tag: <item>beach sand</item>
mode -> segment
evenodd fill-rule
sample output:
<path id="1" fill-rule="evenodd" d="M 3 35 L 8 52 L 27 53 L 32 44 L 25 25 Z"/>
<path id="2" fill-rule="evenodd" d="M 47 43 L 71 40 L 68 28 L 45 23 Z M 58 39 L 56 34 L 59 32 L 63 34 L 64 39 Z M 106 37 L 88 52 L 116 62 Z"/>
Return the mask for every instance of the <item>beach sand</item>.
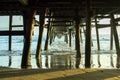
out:
<path id="1" fill-rule="evenodd" d="M 0 68 L 0 80 L 120 80 L 120 70 L 118 69 L 101 69 L 97 68 L 81 69 L 18 69 L 4 68 Z"/>

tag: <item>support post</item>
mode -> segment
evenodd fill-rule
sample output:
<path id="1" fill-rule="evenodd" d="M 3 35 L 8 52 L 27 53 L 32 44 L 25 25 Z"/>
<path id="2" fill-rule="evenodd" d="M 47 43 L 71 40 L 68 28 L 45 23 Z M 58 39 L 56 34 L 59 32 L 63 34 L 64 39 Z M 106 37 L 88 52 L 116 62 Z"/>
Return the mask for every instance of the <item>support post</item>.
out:
<path id="1" fill-rule="evenodd" d="M 110 50 L 113 50 L 113 31 L 111 27 L 110 38 Z"/>
<path id="2" fill-rule="evenodd" d="M 31 51 L 30 51 L 32 39 L 32 35 L 34 26 L 34 22 L 33 18 L 34 18 L 36 14 L 36 10 L 31 9 L 27 9 L 24 14 L 23 16 L 25 21 L 23 22 L 25 22 L 24 25 L 26 29 L 25 28 L 26 32 L 25 30 L 24 44 L 22 58 L 21 68 L 31 68 Z"/>
<path id="3" fill-rule="evenodd" d="M 79 68 L 81 58 L 81 54 L 80 43 L 80 27 L 79 26 L 80 22 L 80 18 L 78 16 L 78 12 L 79 12 L 77 7 L 76 11 L 75 24 L 76 38 L 76 51 L 77 49 L 76 58 L 76 65 L 75 63 L 76 68 Z"/>
<path id="4" fill-rule="evenodd" d="M 90 0 L 87 0 L 86 5 L 87 3 L 86 8 L 86 34 L 85 38 L 86 36 L 85 47 L 85 68 L 90 68 L 91 66 L 91 15 L 90 4 Z"/>
<path id="5" fill-rule="evenodd" d="M 10 32 L 9 37 L 9 51 L 13 50 L 12 49 L 12 36 Z M 12 29 L 12 15 L 10 15 L 9 18 L 9 30 L 11 33 Z"/>
<path id="6" fill-rule="evenodd" d="M 40 14 L 40 18 L 39 19 L 40 23 L 39 30 L 39 34 L 37 46 L 36 55 L 36 63 L 39 68 L 43 67 L 40 65 L 42 65 L 41 60 L 41 55 L 42 43 L 43 31 L 44 27 L 43 24 L 44 26 L 45 14 L 45 10 L 47 9 L 43 8 L 42 7 Z"/>
<path id="7" fill-rule="evenodd" d="M 72 29 L 69 29 L 69 47 L 71 47 L 71 38 L 72 40 L 71 36 L 72 38 L 71 33 Z"/>
<path id="8" fill-rule="evenodd" d="M 80 40 L 82 44 L 83 42 L 82 35 L 82 31 L 80 27 L 80 37 L 81 35 Z"/>
<path id="9" fill-rule="evenodd" d="M 65 36 L 65 41 L 68 45 L 68 34 L 63 35 Z"/>
<path id="10" fill-rule="evenodd" d="M 44 50 L 48 50 L 48 43 L 50 35 L 50 29 L 51 31 L 50 27 L 51 29 L 50 23 L 50 19 L 49 17 L 48 22 L 47 33 L 47 37 L 46 38 Z M 50 17 L 51 15 L 51 11 L 49 15 Z"/>
<path id="11" fill-rule="evenodd" d="M 53 41 L 53 35 L 54 35 L 53 31 L 53 27 L 51 25 L 50 34 L 50 43 L 49 44 L 51 45 Z"/>
<path id="12" fill-rule="evenodd" d="M 98 26 L 97 22 L 97 18 L 95 18 L 95 21 L 96 31 L 97 43 L 98 51 L 100 51 L 100 46 L 99 37 Z"/>
<path id="13" fill-rule="evenodd" d="M 119 68 L 120 68 L 120 53 L 119 40 L 117 32 L 116 25 L 114 17 L 114 14 L 110 14 L 111 18 L 111 23 L 110 21 L 111 25 L 111 29 L 113 30 L 113 35 L 115 40 L 115 44 L 117 56 L 117 62 L 116 67 Z"/>

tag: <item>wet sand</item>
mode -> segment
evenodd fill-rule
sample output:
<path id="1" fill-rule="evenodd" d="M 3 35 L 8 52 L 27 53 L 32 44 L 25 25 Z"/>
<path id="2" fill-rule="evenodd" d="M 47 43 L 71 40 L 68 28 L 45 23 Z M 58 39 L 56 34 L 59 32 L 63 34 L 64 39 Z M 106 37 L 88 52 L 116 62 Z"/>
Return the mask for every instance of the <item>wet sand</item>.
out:
<path id="1" fill-rule="evenodd" d="M 96 68 L 86 69 L 14 69 L 4 68 L 0 68 L 0 80 L 120 80 L 120 70 L 118 69 L 100 69 Z"/>

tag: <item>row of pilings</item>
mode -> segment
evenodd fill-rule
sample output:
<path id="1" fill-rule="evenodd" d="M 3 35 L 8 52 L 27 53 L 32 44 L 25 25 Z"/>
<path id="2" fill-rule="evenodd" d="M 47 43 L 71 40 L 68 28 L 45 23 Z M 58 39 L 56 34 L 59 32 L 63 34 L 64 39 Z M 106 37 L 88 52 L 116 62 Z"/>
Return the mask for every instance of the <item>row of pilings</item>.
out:
<path id="1" fill-rule="evenodd" d="M 30 9 L 30 12 L 26 12 L 24 18 L 25 26 L 24 24 L 25 27 L 26 25 L 25 33 L 26 33 L 25 37 L 24 46 L 23 52 L 22 61 L 21 67 L 23 68 L 27 68 L 31 67 L 30 58 L 31 53 L 30 52 L 30 47 L 32 38 L 33 28 L 33 19 L 35 15 L 35 11 L 33 10 L 32 12 Z M 87 68 L 91 67 L 91 17 L 89 13 L 90 13 L 90 9 L 88 6 L 87 10 L 87 14 L 86 17 L 87 15 L 86 24 L 86 30 L 85 37 L 86 35 L 85 50 L 85 67 Z M 80 40 L 81 36 L 80 35 L 80 25 L 79 27 L 80 22 L 80 18 L 78 16 L 78 10 L 76 9 L 75 25 L 75 29 L 76 35 L 75 34 L 76 44 L 76 68 L 79 68 L 81 57 Z M 38 43 L 36 52 L 37 66 L 40 67 L 41 67 L 41 58 L 40 60 L 41 52 L 41 48 L 42 44 L 41 46 L 42 41 L 43 29 L 45 27 L 43 27 L 45 19 L 45 10 L 46 12 L 45 7 L 42 11 L 41 9 L 40 15 L 40 19 L 39 22 L 40 20 L 39 34 Z M 112 50 L 113 44 L 112 46 L 113 42 L 113 38 L 112 36 L 114 36 L 115 41 L 115 45 L 117 53 L 117 66 L 118 68 L 120 64 L 119 63 L 120 59 L 119 61 L 119 41 L 117 32 L 116 27 L 116 25 L 114 21 L 114 15 L 112 14 L 110 14 L 111 21 L 110 25 L 111 24 L 111 46 L 110 46 Z M 44 50 L 48 50 L 48 42 L 51 32 L 51 28 L 49 24 L 49 19 L 48 21 L 48 26 L 47 37 Z M 100 46 L 99 39 L 97 24 L 97 19 L 95 18 L 96 31 L 97 37 L 98 51 L 100 50 Z M 32 16 L 32 18 L 27 18 L 25 17 L 29 14 L 29 16 Z M 27 26 L 31 26 L 31 28 L 27 28 Z M 71 40 L 70 38 L 70 44 L 69 44 L 71 47 Z M 71 32 L 70 35 L 71 37 Z M 25 19 L 26 19 L 27 19 L 26 21 Z M 28 19 L 30 19 L 29 21 Z"/>
<path id="2" fill-rule="evenodd" d="M 23 49 L 22 58 L 21 68 L 31 68 L 31 50 L 32 36 L 34 29 L 33 30 L 34 26 L 34 19 L 36 14 L 36 10 L 34 9 L 26 9 L 24 12 L 23 16 L 24 32 L 24 45 Z M 91 11 L 90 4 L 89 0 L 87 0 L 88 2 L 87 1 L 86 12 L 86 23 L 85 40 L 86 38 L 85 43 L 85 66 L 86 68 L 90 68 L 91 66 L 91 39 L 92 41 L 91 36 L 91 27 L 92 29 L 91 22 Z M 39 16 L 40 14 L 39 21 L 40 25 L 39 26 L 39 33 L 37 46 L 36 53 L 36 63 L 39 68 L 41 68 L 41 54 L 42 42 L 43 32 L 45 20 L 46 8 L 41 8 L 40 12 Z M 74 19 L 75 23 L 75 33 L 76 33 L 75 37 L 76 45 L 75 43 L 76 51 L 76 68 L 79 68 L 81 57 L 81 50 L 80 45 L 81 47 L 80 40 L 81 36 L 80 32 L 81 33 L 80 29 L 81 17 L 80 19 L 78 12 L 79 14 L 79 11 L 77 7 L 75 11 L 76 15 Z M 114 19 L 114 14 L 111 13 L 110 15 L 111 21 L 110 20 L 111 32 L 111 51 L 113 47 L 112 43 L 113 45 L 113 38 L 114 36 L 116 50 L 117 56 L 117 66 L 119 69 L 120 65 L 120 53 L 119 40 L 117 32 L 115 18 Z M 49 35 L 52 34 L 52 27 L 50 25 L 50 18 L 48 19 L 47 34 L 47 38 L 45 43 L 45 47 L 44 50 L 48 50 L 48 41 L 50 38 L 50 43 L 52 43 L 53 39 L 53 35 Z M 98 50 L 99 52 L 100 48 L 100 45 L 98 31 L 98 27 L 97 20 L 95 17 L 95 22 L 97 38 Z M 10 34 L 9 37 L 9 50 L 11 50 L 11 38 L 12 34 Z M 71 46 L 71 30 L 69 30 L 70 41 L 69 42 L 69 46 Z M 13 25 L 12 24 L 12 16 L 10 16 L 10 22 L 9 26 Z M 11 31 L 11 27 L 10 26 L 9 31 Z M 3 34 L 1 33 L 0 33 L 1 36 Z M 51 15 L 50 13 L 49 16 Z"/>

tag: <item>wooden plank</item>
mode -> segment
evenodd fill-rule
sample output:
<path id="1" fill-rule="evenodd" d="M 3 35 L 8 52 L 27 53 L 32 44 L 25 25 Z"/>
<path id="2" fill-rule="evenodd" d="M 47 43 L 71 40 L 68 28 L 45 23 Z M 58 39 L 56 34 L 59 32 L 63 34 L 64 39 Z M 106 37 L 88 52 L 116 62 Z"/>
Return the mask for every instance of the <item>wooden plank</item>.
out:
<path id="1" fill-rule="evenodd" d="M 24 35 L 24 31 L 0 31 L 0 36 L 9 36 L 10 35 L 15 36 L 20 35 Z"/>
<path id="2" fill-rule="evenodd" d="M 74 26 L 72 25 L 62 24 L 58 24 L 56 25 L 52 25 L 50 26 L 57 27 L 65 27 Z"/>
<path id="3" fill-rule="evenodd" d="M 24 25 L 13 25 L 10 27 L 24 27 Z"/>

